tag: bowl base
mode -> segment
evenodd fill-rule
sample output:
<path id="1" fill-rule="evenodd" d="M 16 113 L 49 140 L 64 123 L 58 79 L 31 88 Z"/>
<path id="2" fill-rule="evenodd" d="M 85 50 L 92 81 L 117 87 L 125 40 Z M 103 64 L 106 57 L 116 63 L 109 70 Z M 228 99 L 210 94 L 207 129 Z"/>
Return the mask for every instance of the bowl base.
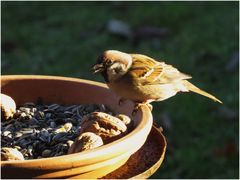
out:
<path id="1" fill-rule="evenodd" d="M 162 131 L 154 126 L 153 126 L 145 144 L 135 153 L 132 155 L 124 165 L 114 171 L 103 177 L 101 178 L 106 179 L 127 179 L 131 178 L 136 179 L 143 179 L 148 178 L 157 171 L 157 170 L 160 166 L 164 158 L 164 156 L 166 148 L 166 142 L 165 138 L 161 132 Z"/>

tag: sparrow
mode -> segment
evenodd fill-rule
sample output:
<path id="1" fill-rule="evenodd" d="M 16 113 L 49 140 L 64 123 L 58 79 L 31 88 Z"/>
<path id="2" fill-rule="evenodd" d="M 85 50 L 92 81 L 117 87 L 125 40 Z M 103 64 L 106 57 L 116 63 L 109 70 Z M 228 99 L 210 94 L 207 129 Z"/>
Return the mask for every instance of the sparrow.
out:
<path id="1" fill-rule="evenodd" d="M 154 101 L 162 101 L 167 99 L 175 95 L 179 92 L 187 92 L 191 91 L 207 97 L 217 102 L 222 103 L 221 101 L 212 95 L 200 89 L 188 81 L 192 77 L 179 71 L 171 65 L 166 64 L 165 62 L 161 62 L 157 61 L 152 58 L 145 55 L 139 54 L 130 54 L 122 52 L 115 50 L 107 50 L 98 57 L 97 62 L 93 67 L 94 74 L 100 72 L 109 88 L 121 97 L 120 102 L 126 99 L 128 99 L 140 104 L 144 104 L 148 105 Z"/>

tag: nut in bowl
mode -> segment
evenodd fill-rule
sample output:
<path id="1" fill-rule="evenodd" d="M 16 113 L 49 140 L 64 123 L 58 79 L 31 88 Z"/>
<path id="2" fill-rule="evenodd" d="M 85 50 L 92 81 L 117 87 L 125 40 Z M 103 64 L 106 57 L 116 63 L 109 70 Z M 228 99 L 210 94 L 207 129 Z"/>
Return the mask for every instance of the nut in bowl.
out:
<path id="1" fill-rule="evenodd" d="M 84 117 L 81 124 L 81 132 L 92 132 L 98 135 L 102 138 L 105 143 L 108 143 L 120 138 L 124 136 L 127 132 L 127 127 L 124 123 L 123 121 L 122 121 L 118 118 L 102 112 L 94 112 Z"/>
<path id="2" fill-rule="evenodd" d="M 27 102 L 31 102 L 36 103 L 38 99 L 41 99 L 48 104 L 55 103 L 68 105 L 73 104 L 104 104 L 109 107 L 116 114 L 124 114 L 130 117 L 134 124 L 134 129 L 129 133 L 123 137 L 105 145 L 92 149 L 72 154 L 46 158 L 28 160 L 8 161 L 1 161 L 2 177 L 5 178 L 68 178 L 72 177 L 85 178 L 100 178 L 116 169 L 125 163 L 131 155 L 135 152 L 144 144 L 152 126 L 152 116 L 147 106 L 142 106 L 134 116 L 131 115 L 135 105 L 130 101 L 125 102 L 121 107 L 118 103 L 119 98 L 116 96 L 103 84 L 91 81 L 71 78 L 48 76 L 23 76 L 1 76 L 2 88 L 2 93 L 6 94 L 13 98 L 17 106 L 21 105 Z"/>
<path id="3" fill-rule="evenodd" d="M 68 151 L 68 154 L 76 153 L 77 152 L 81 152 L 81 151 L 93 149 L 103 145 L 103 142 L 101 137 L 95 134 L 90 132 L 85 132 L 87 133 L 83 133 L 77 138 L 76 138 L 75 142 L 71 145 Z"/>
<path id="4" fill-rule="evenodd" d="M 24 160 L 24 158 L 21 152 L 20 153 L 17 149 L 11 148 L 1 148 L 1 161 L 17 160 Z"/>

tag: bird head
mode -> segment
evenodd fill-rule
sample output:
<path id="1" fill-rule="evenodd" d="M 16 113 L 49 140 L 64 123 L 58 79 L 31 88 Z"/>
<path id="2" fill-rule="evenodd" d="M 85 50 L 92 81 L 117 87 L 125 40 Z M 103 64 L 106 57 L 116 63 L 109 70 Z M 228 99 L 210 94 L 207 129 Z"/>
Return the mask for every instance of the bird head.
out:
<path id="1" fill-rule="evenodd" d="M 101 72 L 106 82 L 109 82 L 114 81 L 121 77 L 127 72 L 130 67 L 132 63 L 132 59 L 131 55 L 115 50 L 108 50 L 98 57 L 97 62 L 93 67 L 94 74 L 95 73 Z"/>

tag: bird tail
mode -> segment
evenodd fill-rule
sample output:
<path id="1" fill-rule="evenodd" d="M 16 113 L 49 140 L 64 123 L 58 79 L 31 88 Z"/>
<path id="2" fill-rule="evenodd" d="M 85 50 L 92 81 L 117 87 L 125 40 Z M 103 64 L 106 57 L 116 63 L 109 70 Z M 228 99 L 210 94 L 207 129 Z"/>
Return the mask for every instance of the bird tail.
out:
<path id="1" fill-rule="evenodd" d="M 216 102 L 218 102 L 222 104 L 222 101 L 221 101 L 214 96 L 202 90 L 195 86 L 191 83 L 186 80 L 183 80 L 183 83 L 186 88 L 190 91 L 194 92 L 207 97 L 215 101 Z"/>

